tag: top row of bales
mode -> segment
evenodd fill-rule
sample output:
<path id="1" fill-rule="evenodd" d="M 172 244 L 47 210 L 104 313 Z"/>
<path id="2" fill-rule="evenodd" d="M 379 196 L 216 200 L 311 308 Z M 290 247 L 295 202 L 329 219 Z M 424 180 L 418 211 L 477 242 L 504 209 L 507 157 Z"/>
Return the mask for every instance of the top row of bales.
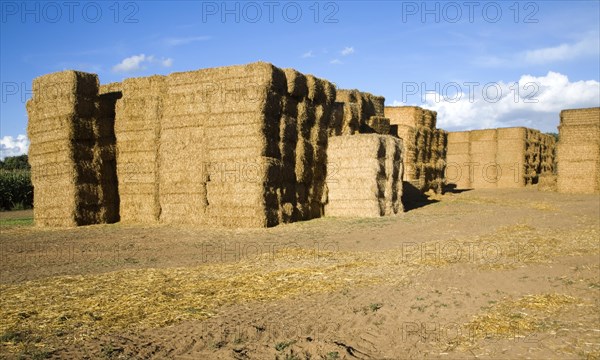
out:
<path id="1" fill-rule="evenodd" d="M 453 132 L 448 134 L 448 143 L 446 180 L 449 184 L 453 184 L 460 188 L 517 188 L 538 183 L 540 177 L 554 172 L 556 166 L 554 153 L 555 139 L 552 135 L 539 133 L 539 131 L 522 127 L 506 128 Z"/>

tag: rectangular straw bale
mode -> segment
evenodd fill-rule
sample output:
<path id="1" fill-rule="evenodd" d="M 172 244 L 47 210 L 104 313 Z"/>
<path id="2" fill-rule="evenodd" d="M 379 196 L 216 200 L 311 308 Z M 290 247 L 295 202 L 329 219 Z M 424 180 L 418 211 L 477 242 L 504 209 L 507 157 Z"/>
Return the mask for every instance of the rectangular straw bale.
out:
<path id="1" fill-rule="evenodd" d="M 497 173 L 498 180 L 497 185 L 498 188 L 520 188 L 525 186 L 525 179 L 523 175 L 525 170 L 523 162 L 502 162 L 498 161 L 497 166 L 498 166 Z"/>
<path id="2" fill-rule="evenodd" d="M 600 127 L 597 125 L 572 125 L 568 126 L 560 126 L 559 129 L 560 137 L 559 143 L 579 143 L 583 142 L 588 143 L 600 143 Z"/>
<path id="3" fill-rule="evenodd" d="M 469 139 L 471 142 L 484 141 L 496 141 L 497 139 L 497 133 L 496 129 L 488 129 L 484 130 L 476 130 L 470 131 Z"/>
<path id="4" fill-rule="evenodd" d="M 389 118 L 391 124 L 398 125 L 406 125 L 411 126 L 416 128 L 418 125 L 424 126 L 423 109 L 415 106 L 405 106 L 395 107 L 389 106 L 384 108 L 385 117 Z"/>
<path id="5" fill-rule="evenodd" d="M 423 111 L 423 126 L 427 127 L 431 129 L 435 129 L 437 122 L 437 112 L 425 109 Z"/>
<path id="6" fill-rule="evenodd" d="M 560 114 L 560 126 L 583 125 L 591 125 L 598 126 L 599 121 L 600 117 L 600 107 L 596 107 L 592 108 L 572 109 L 562 110 Z"/>
<path id="7" fill-rule="evenodd" d="M 379 116 L 372 116 L 366 121 L 366 126 L 367 124 L 368 128 L 373 130 L 373 132 L 380 134 L 386 135 L 390 134 L 390 120 L 387 118 Z M 363 133 L 367 133 L 364 130 Z"/>
<path id="8" fill-rule="evenodd" d="M 469 142 L 470 138 L 470 132 L 468 131 L 462 131 L 458 132 L 449 132 L 448 135 L 448 145 L 455 143 L 460 143 Z"/>
<path id="9" fill-rule="evenodd" d="M 470 148 L 470 143 L 468 142 L 450 142 L 448 143 L 447 152 L 448 156 L 452 155 L 469 154 Z"/>
<path id="10" fill-rule="evenodd" d="M 567 144 L 561 144 L 557 150 L 561 161 L 569 161 L 567 162 L 578 161 L 595 160 L 600 158 L 600 146 L 596 144 L 577 143 L 573 144 Z"/>
<path id="11" fill-rule="evenodd" d="M 524 140 L 526 136 L 526 128 L 522 127 L 512 127 L 510 128 L 498 128 L 497 131 L 497 136 L 498 140 Z"/>

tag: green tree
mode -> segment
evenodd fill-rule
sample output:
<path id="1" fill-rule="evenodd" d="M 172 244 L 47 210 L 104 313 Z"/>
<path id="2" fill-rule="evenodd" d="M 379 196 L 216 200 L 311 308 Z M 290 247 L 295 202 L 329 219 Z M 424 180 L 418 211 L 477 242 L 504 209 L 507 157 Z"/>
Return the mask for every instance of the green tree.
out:
<path id="1" fill-rule="evenodd" d="M 7 170 L 30 170 L 30 166 L 28 162 L 28 155 L 21 155 L 19 156 L 6 157 L 2 162 L 0 159 L 0 169 Z"/>

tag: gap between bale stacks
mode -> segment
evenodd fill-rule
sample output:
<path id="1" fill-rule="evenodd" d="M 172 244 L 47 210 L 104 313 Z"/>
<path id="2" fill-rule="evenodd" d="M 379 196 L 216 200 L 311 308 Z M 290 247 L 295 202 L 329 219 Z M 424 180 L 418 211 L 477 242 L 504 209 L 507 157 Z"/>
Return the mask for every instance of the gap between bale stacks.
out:
<path id="1" fill-rule="evenodd" d="M 402 198 L 402 177 L 403 173 L 402 154 L 402 140 L 389 135 L 367 134 L 331 137 L 329 141 L 328 155 L 329 159 L 327 179 L 328 199 L 325 209 L 325 216 L 346 217 L 376 217 L 397 214 L 403 212 Z"/>

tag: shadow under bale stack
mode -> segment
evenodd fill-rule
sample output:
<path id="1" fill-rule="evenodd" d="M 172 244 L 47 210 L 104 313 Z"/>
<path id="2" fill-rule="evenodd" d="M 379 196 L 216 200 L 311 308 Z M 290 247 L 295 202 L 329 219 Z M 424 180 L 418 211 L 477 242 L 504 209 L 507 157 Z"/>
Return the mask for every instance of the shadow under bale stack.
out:
<path id="1" fill-rule="evenodd" d="M 600 107 L 592 108 L 563 110 L 560 114 L 559 139 L 557 150 L 558 175 L 557 186 L 559 192 L 568 193 L 586 193 L 591 194 L 600 192 Z"/>

